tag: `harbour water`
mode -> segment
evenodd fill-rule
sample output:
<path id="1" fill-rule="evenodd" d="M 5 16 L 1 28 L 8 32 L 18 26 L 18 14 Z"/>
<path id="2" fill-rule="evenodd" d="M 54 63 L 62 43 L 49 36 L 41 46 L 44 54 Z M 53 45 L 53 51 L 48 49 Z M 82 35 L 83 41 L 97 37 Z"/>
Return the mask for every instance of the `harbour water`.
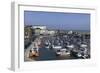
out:
<path id="1" fill-rule="evenodd" d="M 47 48 L 40 48 L 39 51 L 39 56 L 34 58 L 34 60 L 38 61 L 42 61 L 53 60 L 60 60 L 73 59 L 79 59 L 77 57 L 71 56 L 67 55 L 69 56 L 57 56 L 54 50 L 50 50 Z"/>

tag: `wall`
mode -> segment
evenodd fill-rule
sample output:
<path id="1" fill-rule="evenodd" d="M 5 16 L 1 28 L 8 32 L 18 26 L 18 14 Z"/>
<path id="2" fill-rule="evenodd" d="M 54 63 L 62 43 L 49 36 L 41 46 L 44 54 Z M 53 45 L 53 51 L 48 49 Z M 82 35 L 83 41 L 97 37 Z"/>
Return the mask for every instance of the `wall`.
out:
<path id="1" fill-rule="evenodd" d="M 15 1 L 13 0 L 1 0 L 0 3 L 0 73 L 10 73 L 14 72 L 10 70 L 10 66 L 11 56 L 10 57 L 11 53 L 11 1 Z M 97 10 L 98 8 L 97 13 L 97 17 L 96 21 L 97 21 L 96 27 L 97 27 L 96 33 L 97 35 L 96 34 L 97 38 L 96 41 L 98 42 L 97 45 L 97 47 L 99 47 L 100 35 L 99 30 L 100 32 L 100 24 L 99 26 L 100 22 L 99 20 L 100 18 L 100 7 L 99 2 L 100 4 L 99 0 L 30 0 L 34 3 L 39 4 L 46 4 L 44 5 L 51 4 L 56 5 L 60 3 L 61 4 L 65 5 L 70 1 L 73 5 L 73 3 L 85 5 L 92 5 L 96 6 Z M 51 69 L 42 70 L 38 71 L 28 71 L 31 73 L 31 72 L 42 73 L 46 73 L 50 72 L 50 73 L 54 72 L 52 73 L 56 72 L 61 73 L 66 73 L 70 72 L 70 73 L 74 72 L 81 73 L 79 72 L 83 73 L 87 72 L 92 73 L 99 73 L 100 63 L 98 63 L 98 67 L 77 67 L 79 68 L 74 67 L 70 68 L 72 67 L 67 68 L 69 69 L 63 68 L 59 70 L 56 68 L 51 70 Z M 98 55 L 98 61 L 96 62 L 99 62 L 100 61 L 99 54 Z M 22 1 L 29 1 L 27 0 L 19 0 Z M 29 72 L 27 71 L 25 72 L 24 70 L 24 73 Z M 98 48 L 98 52 L 100 51 Z"/>

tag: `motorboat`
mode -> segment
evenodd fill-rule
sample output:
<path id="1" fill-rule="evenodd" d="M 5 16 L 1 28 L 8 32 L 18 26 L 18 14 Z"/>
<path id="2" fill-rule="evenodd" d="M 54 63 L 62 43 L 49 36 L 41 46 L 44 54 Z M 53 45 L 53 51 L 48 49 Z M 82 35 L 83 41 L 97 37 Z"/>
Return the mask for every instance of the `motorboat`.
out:
<path id="1" fill-rule="evenodd" d="M 82 47 L 84 48 L 88 46 L 85 44 L 81 44 L 81 48 Z"/>
<path id="2" fill-rule="evenodd" d="M 59 50 L 63 47 L 61 46 L 54 46 L 53 44 L 53 49 L 55 50 Z"/>
<path id="3" fill-rule="evenodd" d="M 68 48 L 74 48 L 74 45 L 67 45 Z"/>
<path id="4" fill-rule="evenodd" d="M 56 53 L 58 56 L 63 56 L 70 55 L 70 51 L 67 51 L 65 47 L 64 49 L 57 50 Z"/>

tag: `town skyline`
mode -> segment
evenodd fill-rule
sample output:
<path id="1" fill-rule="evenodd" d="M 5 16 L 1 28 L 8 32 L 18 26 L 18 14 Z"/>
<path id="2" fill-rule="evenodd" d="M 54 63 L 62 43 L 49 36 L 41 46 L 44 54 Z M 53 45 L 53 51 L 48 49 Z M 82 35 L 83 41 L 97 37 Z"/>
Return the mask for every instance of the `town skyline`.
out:
<path id="1" fill-rule="evenodd" d="M 90 31 L 90 14 L 80 13 L 69 13 L 55 12 L 50 12 L 36 11 L 24 11 L 24 25 L 33 25 L 34 26 L 35 25 L 46 26 L 47 28 L 54 29 L 69 30 L 86 30 Z"/>

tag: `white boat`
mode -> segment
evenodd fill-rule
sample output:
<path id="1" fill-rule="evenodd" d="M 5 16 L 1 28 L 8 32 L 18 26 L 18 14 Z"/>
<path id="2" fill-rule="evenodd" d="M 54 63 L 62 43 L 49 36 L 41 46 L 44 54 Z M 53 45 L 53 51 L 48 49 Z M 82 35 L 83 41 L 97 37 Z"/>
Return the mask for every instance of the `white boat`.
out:
<path id="1" fill-rule="evenodd" d="M 57 51 L 56 54 L 62 56 L 70 55 L 70 51 L 66 52 L 68 51 L 64 48 L 65 49 L 60 49 L 60 51 Z"/>
<path id="2" fill-rule="evenodd" d="M 67 45 L 68 48 L 74 48 L 74 45 Z"/>
<path id="3" fill-rule="evenodd" d="M 81 48 L 82 47 L 84 48 L 88 46 L 85 44 L 81 44 Z"/>
<path id="4" fill-rule="evenodd" d="M 61 51 L 65 51 L 66 53 L 67 49 L 66 48 L 62 48 L 64 49 L 61 49 Z"/>
<path id="5" fill-rule="evenodd" d="M 58 50 L 62 48 L 62 46 L 53 46 L 54 51 L 55 50 Z"/>
<path id="6" fill-rule="evenodd" d="M 77 55 L 78 57 L 82 57 L 81 53 L 78 53 Z"/>
<path id="7" fill-rule="evenodd" d="M 49 46 L 44 47 L 47 48 L 49 48 Z"/>

